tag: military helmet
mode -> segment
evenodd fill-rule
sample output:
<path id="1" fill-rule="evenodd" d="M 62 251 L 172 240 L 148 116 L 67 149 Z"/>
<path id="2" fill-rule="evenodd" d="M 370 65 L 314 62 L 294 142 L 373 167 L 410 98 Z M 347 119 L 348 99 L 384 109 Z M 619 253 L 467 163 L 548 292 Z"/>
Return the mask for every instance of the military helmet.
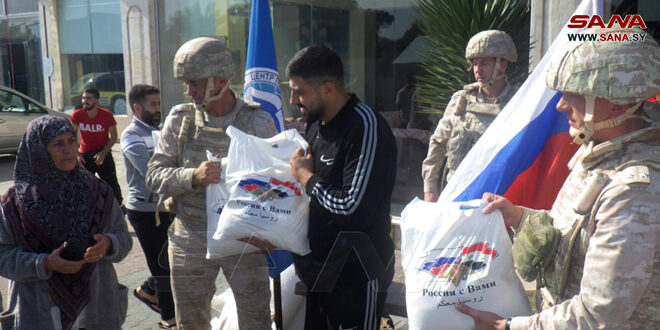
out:
<path id="1" fill-rule="evenodd" d="M 179 48 L 174 57 L 173 66 L 174 77 L 181 80 L 195 80 L 212 77 L 216 77 L 230 79 L 234 73 L 234 65 L 231 52 L 222 42 L 216 39 L 207 37 L 200 37 L 188 41 Z"/>
<path id="2" fill-rule="evenodd" d="M 483 57 L 491 57 L 502 58 L 511 63 L 516 62 L 518 57 L 515 45 L 511 37 L 505 32 L 497 30 L 486 30 L 476 34 L 470 39 L 466 48 L 465 55 L 466 59 L 469 61 L 474 58 Z"/>
<path id="3" fill-rule="evenodd" d="M 613 103 L 621 105 L 631 104 L 648 99 L 660 92 L 660 48 L 652 36 L 640 29 L 605 28 L 594 28 L 581 32 L 585 34 L 605 35 L 610 34 L 621 36 L 626 34 L 630 41 L 595 41 L 569 42 L 558 56 L 552 59 L 546 74 L 546 84 L 553 90 L 606 99 Z M 632 41 L 633 33 L 646 36 L 643 41 Z"/>

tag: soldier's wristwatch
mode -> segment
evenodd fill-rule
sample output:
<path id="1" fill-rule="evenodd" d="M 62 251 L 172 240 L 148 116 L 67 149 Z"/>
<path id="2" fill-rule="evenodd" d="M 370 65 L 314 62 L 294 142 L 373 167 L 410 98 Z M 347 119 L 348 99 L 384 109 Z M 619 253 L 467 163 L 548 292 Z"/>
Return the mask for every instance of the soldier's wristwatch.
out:
<path id="1" fill-rule="evenodd" d="M 511 327 L 511 320 L 512 320 L 511 318 L 507 318 L 505 326 L 505 330 L 511 330 L 510 325 Z"/>

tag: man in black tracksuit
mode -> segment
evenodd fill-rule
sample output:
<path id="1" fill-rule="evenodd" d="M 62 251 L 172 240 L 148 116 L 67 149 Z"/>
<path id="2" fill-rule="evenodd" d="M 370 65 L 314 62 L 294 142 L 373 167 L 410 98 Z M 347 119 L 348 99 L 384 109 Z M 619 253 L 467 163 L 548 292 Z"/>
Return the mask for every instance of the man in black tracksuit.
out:
<path id="1" fill-rule="evenodd" d="M 338 55 L 324 45 L 314 45 L 299 51 L 288 64 L 287 73 L 292 91 L 291 103 L 309 116 L 305 137 L 311 147 L 307 151 L 300 149 L 291 158 L 292 173 L 303 185 L 311 198 L 309 220 L 309 241 L 312 252 L 305 256 L 294 256 L 296 271 L 307 287 L 305 329 L 377 329 L 388 287 L 392 281 L 394 262 L 392 241 L 390 237 L 390 200 L 395 180 L 397 152 L 394 137 L 386 121 L 355 96 L 345 92 L 343 81 L 343 65 Z"/>

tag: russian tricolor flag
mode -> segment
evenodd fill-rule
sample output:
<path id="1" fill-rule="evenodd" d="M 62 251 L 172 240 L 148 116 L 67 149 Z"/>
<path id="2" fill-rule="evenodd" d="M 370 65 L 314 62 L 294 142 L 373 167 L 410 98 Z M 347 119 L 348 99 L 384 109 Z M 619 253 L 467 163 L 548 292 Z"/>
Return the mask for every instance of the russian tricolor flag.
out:
<path id="1" fill-rule="evenodd" d="M 279 86 L 280 82 L 278 73 L 275 49 L 271 19 L 268 0 L 253 0 L 252 4 L 246 62 L 244 81 L 244 99 L 252 101 L 260 104 L 262 109 L 271 115 L 278 131 L 281 132 L 284 127 L 283 123 L 281 93 Z"/>
<path id="2" fill-rule="evenodd" d="M 481 198 L 483 192 L 491 192 L 503 195 L 515 204 L 540 209 L 550 209 L 564 181 L 569 173 L 567 163 L 578 148 L 573 142 L 568 133 L 569 127 L 566 116 L 555 109 L 561 94 L 546 87 L 545 74 L 550 60 L 560 49 L 567 40 L 567 33 L 578 33 L 578 29 L 568 29 L 565 25 L 535 69 L 464 159 L 440 195 L 439 201 L 464 201 Z M 574 13 L 589 15 L 602 14 L 602 0 L 583 0 Z"/>
<path id="3" fill-rule="evenodd" d="M 279 133 L 284 129 L 283 123 L 281 93 L 279 87 L 279 79 L 269 4 L 267 0 L 253 0 L 252 5 L 246 62 L 244 90 L 244 99 L 259 103 L 264 111 L 270 114 Z M 285 251 L 275 251 L 267 256 L 270 276 L 274 277 L 288 267 L 292 262 L 292 257 L 290 253 Z"/>

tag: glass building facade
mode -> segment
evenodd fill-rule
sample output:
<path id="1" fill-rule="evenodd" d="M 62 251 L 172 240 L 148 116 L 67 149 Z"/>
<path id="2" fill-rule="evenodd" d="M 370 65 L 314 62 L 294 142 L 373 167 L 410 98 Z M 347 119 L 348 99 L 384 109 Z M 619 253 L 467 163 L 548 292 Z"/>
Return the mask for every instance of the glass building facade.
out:
<path id="1" fill-rule="evenodd" d="M 0 77 L 0 84 L 17 90 L 44 103 L 45 96 L 42 64 L 41 35 L 39 27 L 38 0 L 22 0 L 18 1 L 2 0 L 0 4 L 0 66 L 2 70 Z"/>
<path id="2" fill-rule="evenodd" d="M 117 114 L 126 114 L 126 107 L 124 69 L 121 26 L 120 0 L 57 0 L 57 9 L 58 37 L 60 52 L 60 59 L 62 67 L 62 82 L 64 98 L 64 108 L 68 109 L 80 107 L 82 91 L 87 88 L 97 88 L 100 93 L 100 106 L 108 109 Z"/>
<path id="3" fill-rule="evenodd" d="M 237 71 L 231 81 L 233 89 L 242 95 L 244 70 L 252 0 L 0 0 L 0 84 L 16 89 L 60 111 L 79 107 L 82 90 L 88 87 L 97 88 L 101 94 L 101 105 L 117 114 L 120 129 L 127 124 L 126 109 L 126 91 L 135 83 L 148 83 L 156 85 L 162 90 L 161 101 L 165 114 L 174 105 L 185 102 L 183 83 L 173 78 L 172 61 L 178 48 L 186 41 L 199 36 L 213 37 L 224 41 L 233 53 Z M 285 71 L 289 59 L 299 50 L 311 44 L 326 44 L 337 52 L 344 61 L 344 74 L 347 88 L 375 110 L 388 115 L 394 115 L 396 92 L 403 87 L 408 76 L 421 73 L 418 66 L 424 46 L 415 23 L 416 17 L 413 4 L 418 0 L 269 0 L 283 102 L 284 117 L 298 117 L 298 110 L 289 106 L 289 89 Z M 415 139 L 398 139 L 400 158 L 397 179 L 417 194 L 421 193 L 421 165 L 428 143 L 423 137 Z M 604 0 L 606 14 L 641 14 L 654 38 L 660 39 L 660 0 Z M 558 16 L 569 15 L 580 0 L 530 0 L 530 4 L 552 10 L 541 15 L 542 19 L 531 22 L 542 36 L 551 36 L 548 26 L 558 21 Z M 566 9 L 550 6 L 551 2 L 563 3 Z M 429 133 L 434 127 L 428 122 Z M 422 151 L 410 154 L 411 149 Z"/>
<path id="4" fill-rule="evenodd" d="M 417 64 L 410 62 L 394 63 L 397 58 L 419 33 L 414 24 L 414 15 L 409 0 L 344 0 L 330 1 L 308 0 L 290 0 L 284 1 L 270 0 L 277 61 L 280 77 L 285 117 L 297 116 L 297 112 L 288 106 L 289 90 L 284 72 L 289 59 L 299 50 L 311 44 L 326 44 L 337 52 L 344 61 L 347 88 L 377 111 L 395 111 L 395 94 L 404 84 L 405 76 L 415 70 Z M 173 78 L 171 62 L 178 47 L 186 41 L 196 37 L 207 36 L 218 38 L 225 41 L 234 54 L 234 60 L 237 65 L 237 72 L 232 81 L 233 89 L 242 91 L 251 5 L 251 1 L 233 0 L 192 0 L 188 1 L 162 0 L 157 2 L 159 41 L 160 80 L 163 91 L 163 105 L 167 107 L 184 101 L 182 84 Z"/>

